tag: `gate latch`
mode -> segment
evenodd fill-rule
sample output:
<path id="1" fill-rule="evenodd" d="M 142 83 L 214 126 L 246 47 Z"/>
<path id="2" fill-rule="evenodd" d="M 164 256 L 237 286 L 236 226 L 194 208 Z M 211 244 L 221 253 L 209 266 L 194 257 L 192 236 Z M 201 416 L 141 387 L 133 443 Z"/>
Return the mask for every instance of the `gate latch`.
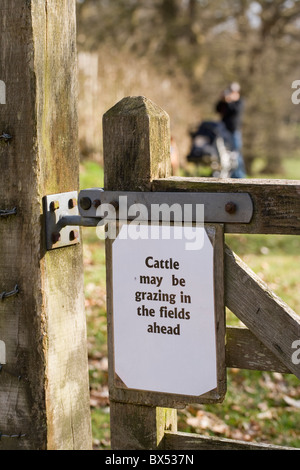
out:
<path id="1" fill-rule="evenodd" d="M 172 208 L 173 204 L 180 206 L 182 214 L 187 204 L 192 208 L 191 217 L 191 222 L 197 222 L 195 210 L 198 204 L 204 205 L 204 223 L 241 224 L 249 223 L 253 215 L 253 203 L 251 197 L 248 193 L 167 192 L 135 192 L 105 191 L 101 188 L 82 189 L 79 194 L 75 191 L 71 192 L 56 194 L 44 197 L 44 210 L 46 226 L 46 242 L 48 250 L 76 244 L 80 242 L 80 226 L 96 227 L 103 218 L 98 215 L 104 211 L 97 211 L 98 207 L 102 206 L 104 210 L 106 204 L 117 206 L 115 217 L 119 220 L 134 220 L 134 215 L 129 216 L 129 207 L 137 208 L 139 204 L 145 209 L 140 213 L 139 220 L 141 221 L 141 213 L 145 218 L 144 222 L 171 222 L 170 211 L 160 212 L 155 216 L 152 211 L 153 206 L 168 207 Z M 105 218 L 109 220 L 109 215 Z"/>

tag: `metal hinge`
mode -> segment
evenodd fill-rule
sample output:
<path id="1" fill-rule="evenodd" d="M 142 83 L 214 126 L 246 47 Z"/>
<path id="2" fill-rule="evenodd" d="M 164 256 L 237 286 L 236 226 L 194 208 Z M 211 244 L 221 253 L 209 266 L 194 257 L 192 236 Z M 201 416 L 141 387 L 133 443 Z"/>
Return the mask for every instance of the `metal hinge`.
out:
<path id="1" fill-rule="evenodd" d="M 190 222 L 196 221 L 196 205 L 204 205 L 204 223 L 250 223 L 253 213 L 253 203 L 249 193 L 163 192 L 138 192 L 116 191 L 105 191 L 100 188 L 82 189 L 79 194 L 75 191 L 71 192 L 56 194 L 44 197 L 44 209 L 46 225 L 46 242 L 48 250 L 76 244 L 80 242 L 80 226 L 96 227 L 100 223 L 104 216 L 99 210 L 99 206 L 112 205 L 115 209 L 111 215 L 109 211 L 104 215 L 107 222 L 112 217 L 122 220 L 133 220 L 137 214 L 130 215 L 129 207 L 144 207 L 139 215 L 139 221 L 153 221 L 170 222 L 170 212 L 156 211 L 159 215 L 154 221 L 152 212 L 153 205 L 160 206 L 164 204 L 170 207 L 176 204 L 184 210 L 185 206 L 189 204 L 192 209 L 190 213 Z M 140 215 L 144 214 L 144 218 Z"/>
<path id="2" fill-rule="evenodd" d="M 63 217 L 67 215 L 73 217 L 78 215 L 78 194 L 76 191 L 70 192 L 51 195 L 43 197 L 46 233 L 46 242 L 47 250 L 49 250 L 76 244 L 80 242 L 80 235 L 79 226 L 77 225 L 71 227 L 61 227 L 60 222 Z"/>

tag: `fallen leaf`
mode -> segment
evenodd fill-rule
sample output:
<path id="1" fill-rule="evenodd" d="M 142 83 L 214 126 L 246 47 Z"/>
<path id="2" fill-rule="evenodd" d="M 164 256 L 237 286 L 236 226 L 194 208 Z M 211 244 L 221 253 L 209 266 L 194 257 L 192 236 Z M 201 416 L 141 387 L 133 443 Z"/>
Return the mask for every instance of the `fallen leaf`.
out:
<path id="1" fill-rule="evenodd" d="M 187 423 L 196 429 L 203 430 L 209 429 L 209 430 L 218 434 L 225 434 L 229 429 L 225 422 L 224 422 L 214 414 L 200 410 L 196 413 L 196 416 L 192 416 L 187 418 Z"/>
<path id="2" fill-rule="evenodd" d="M 289 405 L 296 408 L 300 409 L 300 400 L 296 400 L 286 395 L 284 396 L 283 397 L 284 401 Z"/>

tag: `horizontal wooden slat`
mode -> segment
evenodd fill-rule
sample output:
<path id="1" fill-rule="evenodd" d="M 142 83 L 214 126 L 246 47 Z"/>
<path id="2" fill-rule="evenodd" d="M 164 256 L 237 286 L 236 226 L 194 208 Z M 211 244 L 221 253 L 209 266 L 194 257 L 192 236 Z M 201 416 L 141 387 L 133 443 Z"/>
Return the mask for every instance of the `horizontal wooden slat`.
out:
<path id="1" fill-rule="evenodd" d="M 225 179 L 203 178 L 192 178 L 172 177 L 152 181 L 152 191 L 177 191 L 220 192 L 225 193 L 240 192 L 249 193 L 252 199 L 254 210 L 253 216 L 251 222 L 246 224 L 232 223 L 225 223 L 225 233 L 288 234 L 300 234 L 300 181 L 286 180 L 244 179 Z"/>
<path id="2" fill-rule="evenodd" d="M 289 447 L 277 446 L 270 444 L 259 444 L 248 442 L 223 438 L 209 437 L 191 433 L 165 431 L 164 437 L 161 446 L 164 450 L 297 450 L 299 449 Z"/>
<path id="3" fill-rule="evenodd" d="M 229 368 L 234 368 L 285 373 L 291 373 L 291 371 L 260 341 L 257 338 L 248 328 L 240 327 L 234 327 L 228 326 L 226 329 L 226 366 Z"/>
<path id="4" fill-rule="evenodd" d="M 293 363 L 293 356 L 294 350 L 292 345 L 295 341 L 300 339 L 300 318 L 296 313 L 268 288 L 266 284 L 236 255 L 227 247 L 225 249 L 225 304 L 260 341 L 293 373 L 300 379 L 300 364 Z"/>

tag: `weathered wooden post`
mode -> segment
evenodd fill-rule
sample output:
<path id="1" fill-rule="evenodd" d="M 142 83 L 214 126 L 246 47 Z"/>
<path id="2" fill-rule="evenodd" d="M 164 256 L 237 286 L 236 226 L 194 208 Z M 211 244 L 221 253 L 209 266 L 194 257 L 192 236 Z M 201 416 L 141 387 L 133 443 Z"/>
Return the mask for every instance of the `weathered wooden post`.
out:
<path id="1" fill-rule="evenodd" d="M 170 176 L 170 135 L 168 115 L 151 101 L 143 97 L 129 97 L 123 99 L 107 112 L 103 118 L 103 137 L 104 155 L 105 189 L 110 190 L 146 191 L 151 189 L 151 181 L 156 178 Z M 165 428 L 176 431 L 176 410 L 159 408 L 115 401 L 111 398 L 111 444 L 113 449 L 157 449 Z M 111 240 L 107 240 L 107 253 L 106 257 L 107 267 L 107 299 L 109 342 L 109 355 L 110 383 L 113 374 L 111 321 L 112 303 L 112 265 Z"/>
<path id="2" fill-rule="evenodd" d="M 84 313 L 82 252 L 80 244 L 46 252 L 42 207 L 42 199 L 45 195 L 78 189 L 79 167 L 77 144 L 76 83 L 76 53 L 75 2 L 71 0 L 2 0 L 0 8 L 0 79 L 2 83 L 0 107 L 0 339 L 2 346 L 0 373 L 0 449 L 91 449 L 91 439 L 85 317 Z"/>

